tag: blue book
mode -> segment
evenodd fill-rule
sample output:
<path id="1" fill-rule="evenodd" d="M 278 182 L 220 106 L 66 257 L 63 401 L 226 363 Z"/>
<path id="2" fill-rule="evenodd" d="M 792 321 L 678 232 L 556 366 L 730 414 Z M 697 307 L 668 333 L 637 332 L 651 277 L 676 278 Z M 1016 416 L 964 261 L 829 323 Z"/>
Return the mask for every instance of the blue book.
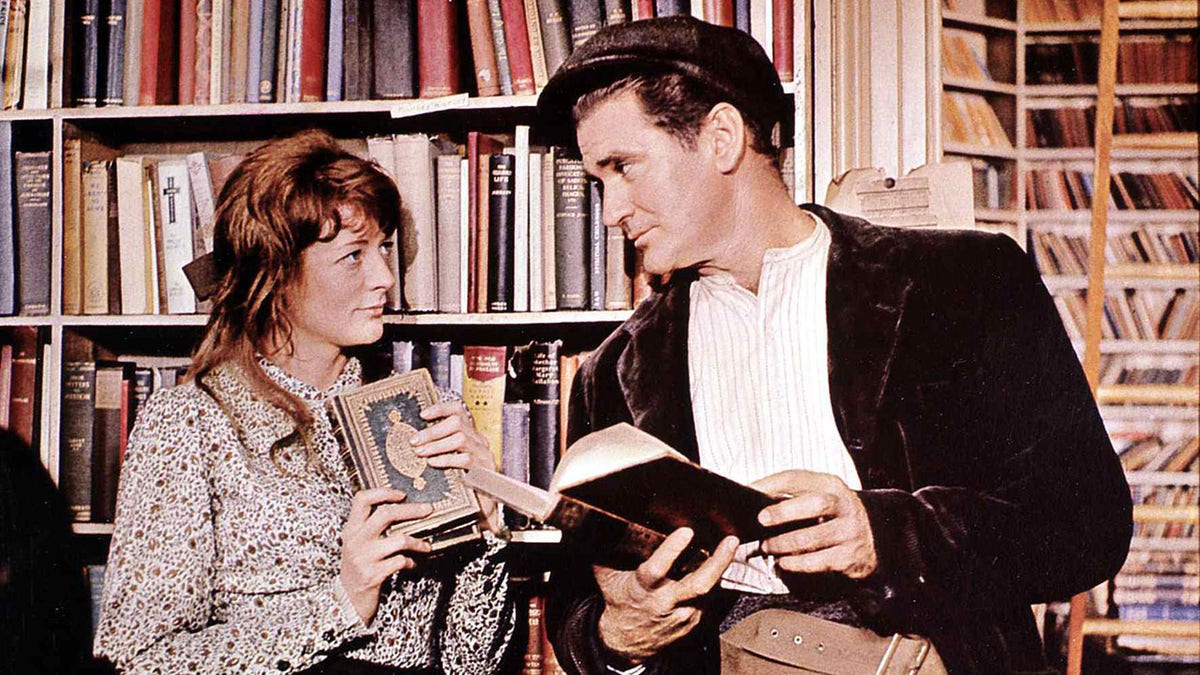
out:
<path id="1" fill-rule="evenodd" d="M 250 45 L 247 58 L 246 97 L 246 103 L 260 103 L 260 86 L 263 54 L 261 47 L 255 47 L 256 41 L 260 42 L 263 34 L 265 4 L 264 0 L 250 0 L 249 10 L 248 33 L 250 37 Z"/>
<path id="2" fill-rule="evenodd" d="M 326 92 L 326 101 L 343 101 L 342 89 L 344 46 L 344 0 L 330 0 L 328 17 L 329 21 L 327 55 Z"/>
<path id="3" fill-rule="evenodd" d="M 589 233 L 588 250 L 588 287 L 589 291 L 587 309 L 592 310 L 604 310 L 606 294 L 607 230 L 603 222 L 602 198 L 598 181 L 588 180 L 589 208 L 588 229 Z"/>
<path id="4" fill-rule="evenodd" d="M 655 17 L 661 17 L 690 14 L 690 4 L 685 0 L 655 0 Z"/>
<path id="5" fill-rule="evenodd" d="M 280 21 L 280 0 L 264 0 L 263 18 L 261 35 L 260 68 L 259 81 L 255 89 L 258 94 L 258 101 L 267 103 L 276 101 L 276 78 Z"/>
<path id="6" fill-rule="evenodd" d="M 14 211 L 13 189 L 13 171 L 12 132 L 11 123 L 7 121 L 0 121 L 0 315 L 11 315 L 15 313 Z"/>

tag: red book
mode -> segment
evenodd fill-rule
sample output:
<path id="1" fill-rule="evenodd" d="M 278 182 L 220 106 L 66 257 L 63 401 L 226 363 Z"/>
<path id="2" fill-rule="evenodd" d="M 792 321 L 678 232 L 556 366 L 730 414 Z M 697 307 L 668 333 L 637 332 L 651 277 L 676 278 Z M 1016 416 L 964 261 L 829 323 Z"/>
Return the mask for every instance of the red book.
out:
<path id="1" fill-rule="evenodd" d="M 178 33 L 179 27 L 178 0 L 146 0 L 143 9 L 141 64 L 139 91 L 139 105 L 160 105 L 177 103 L 178 84 Z"/>
<path id="2" fill-rule="evenodd" d="M 20 326 L 12 329 L 13 356 L 12 365 L 12 382 L 10 391 L 9 428 L 28 444 L 34 445 L 33 432 L 38 399 L 38 387 L 40 383 L 38 362 L 39 348 L 37 327 Z"/>
<path id="3" fill-rule="evenodd" d="M 197 49 L 196 37 L 197 33 L 197 8 L 195 0 L 183 0 L 180 10 L 179 31 L 178 70 L 179 74 L 178 89 L 178 101 L 180 105 L 190 105 L 195 103 L 195 89 Z"/>
<path id="4" fill-rule="evenodd" d="M 504 32 L 513 85 L 513 92 L 518 95 L 535 93 L 535 86 L 531 53 L 523 0 L 500 0 L 501 13 L 503 18 Z"/>
<path id="5" fill-rule="evenodd" d="M 301 31 L 300 92 L 300 102 L 324 101 L 325 87 L 328 22 L 329 0 L 304 0 Z"/>
<path id="6" fill-rule="evenodd" d="M 479 178 L 480 157 L 501 152 L 502 144 L 495 139 L 477 131 L 472 131 L 468 133 L 467 146 L 468 172 L 468 271 L 475 272 L 481 252 L 479 248 L 479 231 L 481 227 L 486 230 L 488 223 L 480 223 L 478 206 L 482 197 L 485 202 L 487 198 L 486 183 L 482 187 Z M 481 302 L 478 296 L 478 284 L 476 278 L 468 278 L 468 312 L 477 312 L 486 307 L 486 298 Z M 486 260 L 486 248 L 481 254 Z"/>
<path id="7" fill-rule="evenodd" d="M 459 76 L 458 26 L 459 0 L 418 0 L 417 22 L 418 82 L 418 94 L 420 98 L 432 98 L 451 95 L 461 91 Z"/>
<path id="8" fill-rule="evenodd" d="M 632 11 L 633 12 L 632 21 L 655 18 L 655 4 L 654 0 L 634 0 Z"/>
<path id="9" fill-rule="evenodd" d="M 789 2 L 774 2 L 773 7 L 773 60 L 781 81 L 786 82 L 794 80 L 794 31 L 793 4 Z"/>
<path id="10" fill-rule="evenodd" d="M 706 21 L 713 24 L 728 27 L 734 27 L 735 16 L 733 6 L 733 0 L 704 0 L 704 16 Z M 787 4 L 786 2 L 777 2 L 776 5 Z"/>
<path id="11" fill-rule="evenodd" d="M 476 92 L 479 97 L 500 95 L 500 91 L 497 61 L 489 11 L 486 0 L 466 0 L 468 29 L 471 44 L 476 84 Z"/>

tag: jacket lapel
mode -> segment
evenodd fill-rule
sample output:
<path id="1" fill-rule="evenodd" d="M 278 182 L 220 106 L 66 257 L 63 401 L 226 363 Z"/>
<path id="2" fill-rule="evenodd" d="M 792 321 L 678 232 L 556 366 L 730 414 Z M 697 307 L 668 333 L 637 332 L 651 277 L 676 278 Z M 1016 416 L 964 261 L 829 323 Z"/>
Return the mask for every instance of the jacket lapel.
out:
<path id="1" fill-rule="evenodd" d="M 913 280 L 908 276 L 898 276 L 892 262 L 896 253 L 895 240 L 888 228 L 870 225 L 859 219 L 842 216 L 821 206 L 805 205 L 828 224 L 832 239 L 827 278 L 827 309 L 830 392 L 837 426 L 866 486 L 876 483 L 875 470 L 887 462 L 886 458 L 876 456 L 876 439 L 881 408 L 897 346 L 900 325 Z"/>
<path id="2" fill-rule="evenodd" d="M 667 287 L 650 298 L 624 326 L 630 337 L 629 344 L 620 356 L 617 365 L 618 379 L 635 426 L 655 436 L 694 461 L 699 460 L 694 420 L 691 404 L 688 365 L 687 329 L 689 314 L 689 285 L 696 277 L 695 272 L 676 273 Z"/>

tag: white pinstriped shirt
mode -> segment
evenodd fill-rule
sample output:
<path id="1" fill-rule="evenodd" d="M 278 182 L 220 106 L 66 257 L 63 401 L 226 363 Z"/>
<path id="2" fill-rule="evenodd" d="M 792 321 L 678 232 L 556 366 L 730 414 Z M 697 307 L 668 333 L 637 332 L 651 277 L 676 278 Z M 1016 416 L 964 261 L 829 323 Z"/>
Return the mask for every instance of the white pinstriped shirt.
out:
<path id="1" fill-rule="evenodd" d="M 827 361 L 826 274 L 830 242 L 828 227 L 815 215 L 816 230 L 792 247 L 765 251 L 757 295 L 736 284 L 731 274 L 704 275 L 691 285 L 688 351 L 691 397 L 701 464 L 738 482 L 747 483 L 790 468 L 833 474 L 843 479 L 852 490 L 862 487 L 855 466 L 837 431 L 830 398 Z M 726 575 L 722 585 L 744 591 L 784 593 L 788 592 L 773 572 L 773 561 L 753 556 L 748 567 L 740 561 L 752 545 L 739 550 L 739 559 Z"/>

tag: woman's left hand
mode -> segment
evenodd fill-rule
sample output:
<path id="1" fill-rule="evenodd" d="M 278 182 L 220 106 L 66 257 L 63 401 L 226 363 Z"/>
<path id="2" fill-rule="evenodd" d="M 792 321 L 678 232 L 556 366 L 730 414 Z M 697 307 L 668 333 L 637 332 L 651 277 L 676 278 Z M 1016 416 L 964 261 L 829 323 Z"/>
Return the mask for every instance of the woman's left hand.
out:
<path id="1" fill-rule="evenodd" d="M 487 440 L 475 427 L 473 420 L 463 402 L 442 402 L 421 410 L 421 418 L 431 421 L 438 420 L 413 436 L 410 441 L 417 455 L 426 458 L 430 466 L 437 468 L 451 468 L 468 469 L 476 466 L 496 471 L 495 458 Z M 496 502 L 480 493 L 479 500 L 488 529 L 497 533 L 501 525 Z"/>

